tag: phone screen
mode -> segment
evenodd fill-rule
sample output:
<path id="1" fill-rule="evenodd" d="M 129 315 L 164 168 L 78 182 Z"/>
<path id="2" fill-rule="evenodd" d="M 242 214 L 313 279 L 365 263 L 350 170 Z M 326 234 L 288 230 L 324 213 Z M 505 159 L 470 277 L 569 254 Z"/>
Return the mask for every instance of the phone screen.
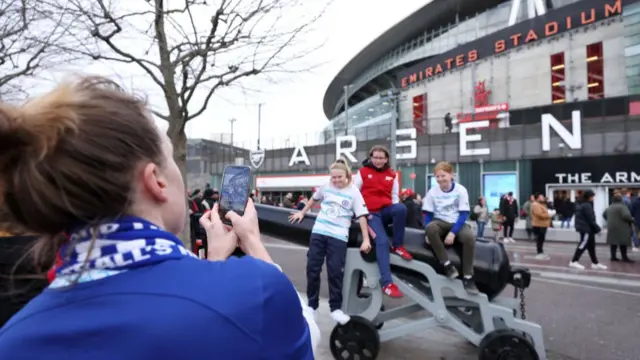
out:
<path id="1" fill-rule="evenodd" d="M 231 210 L 243 216 L 249 195 L 249 183 L 251 176 L 251 169 L 246 166 L 225 166 L 220 194 L 219 205 L 220 216 L 224 223 L 229 223 L 225 218 L 226 213 Z"/>

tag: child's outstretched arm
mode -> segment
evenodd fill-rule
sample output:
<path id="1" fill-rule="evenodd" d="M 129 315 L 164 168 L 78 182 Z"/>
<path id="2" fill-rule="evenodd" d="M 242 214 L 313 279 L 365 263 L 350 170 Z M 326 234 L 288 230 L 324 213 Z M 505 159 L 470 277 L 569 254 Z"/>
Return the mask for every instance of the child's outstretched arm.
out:
<path id="1" fill-rule="evenodd" d="M 358 219 L 358 223 L 359 223 L 362 235 L 363 241 L 363 247 L 366 248 L 370 248 L 371 244 L 370 240 L 368 224 L 367 217 L 365 216 L 360 216 Z M 366 247 L 365 244 L 369 244 Z"/>
<path id="2" fill-rule="evenodd" d="M 310 209 L 315 205 L 316 202 L 317 201 L 313 199 L 313 197 L 309 199 L 309 200 L 305 206 L 301 211 L 302 215 L 303 215 L 307 214 Z"/>

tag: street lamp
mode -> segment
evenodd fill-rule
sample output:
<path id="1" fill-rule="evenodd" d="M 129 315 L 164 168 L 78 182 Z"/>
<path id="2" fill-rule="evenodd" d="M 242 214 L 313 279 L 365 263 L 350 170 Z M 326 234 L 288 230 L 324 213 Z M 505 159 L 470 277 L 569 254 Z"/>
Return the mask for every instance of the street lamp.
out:
<path id="1" fill-rule="evenodd" d="M 390 166 L 394 169 L 396 169 L 396 159 L 397 153 L 396 146 L 397 138 L 396 134 L 397 130 L 398 114 L 397 107 L 398 109 L 398 99 L 401 93 L 399 89 L 394 88 L 383 92 L 379 93 L 380 98 L 389 100 L 393 109 L 392 110 L 390 142 L 391 142 L 390 153 L 391 157 L 390 162 Z"/>
<path id="2" fill-rule="evenodd" d="M 257 149 L 260 150 L 261 146 L 260 148 L 261 129 L 261 109 L 264 104 L 263 103 L 259 103 L 258 106 L 258 130 L 257 145 Z"/>
<path id="3" fill-rule="evenodd" d="M 230 122 L 231 132 L 231 144 L 233 147 L 234 143 L 234 123 L 238 120 L 234 118 L 232 118 L 228 120 Z"/>
<path id="4" fill-rule="evenodd" d="M 349 92 L 349 88 L 353 87 L 353 84 L 347 84 L 349 85 L 344 85 L 344 105 L 345 125 L 345 135 L 348 135 L 349 122 L 348 109 L 349 107 L 348 102 Z"/>

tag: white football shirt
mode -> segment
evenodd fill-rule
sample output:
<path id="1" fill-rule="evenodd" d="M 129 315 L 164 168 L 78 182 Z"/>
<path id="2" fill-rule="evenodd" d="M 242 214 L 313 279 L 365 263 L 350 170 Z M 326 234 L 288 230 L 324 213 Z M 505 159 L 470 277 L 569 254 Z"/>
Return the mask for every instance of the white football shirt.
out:
<path id="1" fill-rule="evenodd" d="M 423 204 L 423 211 L 432 212 L 434 215 L 434 219 L 438 219 L 450 223 L 455 223 L 457 220 L 461 211 L 470 211 L 469 197 L 466 188 L 458 183 L 454 182 L 451 190 L 447 192 L 441 190 L 439 186 L 436 186 L 430 189 L 424 199 Z"/>
<path id="2" fill-rule="evenodd" d="M 312 232 L 317 234 L 329 236 L 340 240 L 347 241 L 350 228 L 353 216 L 359 217 L 368 215 L 369 213 L 362 196 L 360 192 L 356 186 L 352 184 L 342 189 L 337 188 L 329 184 L 319 187 L 319 189 L 313 194 L 314 201 L 321 201 L 321 209 L 317 216 Z"/>

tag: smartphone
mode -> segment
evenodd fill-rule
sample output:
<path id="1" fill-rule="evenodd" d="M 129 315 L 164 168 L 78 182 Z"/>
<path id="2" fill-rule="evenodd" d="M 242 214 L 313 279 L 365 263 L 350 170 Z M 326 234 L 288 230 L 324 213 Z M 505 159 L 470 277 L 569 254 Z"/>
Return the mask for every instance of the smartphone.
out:
<path id="1" fill-rule="evenodd" d="M 243 217 L 250 193 L 251 168 L 247 166 L 233 165 L 229 165 L 224 168 L 222 183 L 219 200 L 219 215 L 224 224 L 232 225 L 225 217 L 228 211 L 233 211 Z"/>

